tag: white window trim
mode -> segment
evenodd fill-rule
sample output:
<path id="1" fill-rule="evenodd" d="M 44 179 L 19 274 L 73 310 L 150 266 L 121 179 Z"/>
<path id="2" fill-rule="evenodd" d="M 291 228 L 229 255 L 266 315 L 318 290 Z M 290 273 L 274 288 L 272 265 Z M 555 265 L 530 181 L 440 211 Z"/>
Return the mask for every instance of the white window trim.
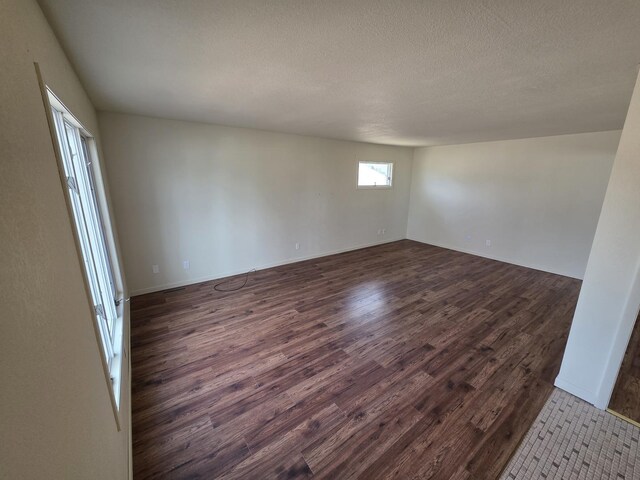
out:
<path id="1" fill-rule="evenodd" d="M 390 162 L 370 161 L 363 160 L 357 162 L 356 179 L 356 189 L 373 189 L 377 190 L 392 189 L 393 187 L 393 176 L 394 162 Z M 390 165 L 390 185 L 359 185 L 359 168 L 361 163 L 369 164 L 373 164 Z"/>
<path id="2" fill-rule="evenodd" d="M 123 363 L 126 355 L 124 341 L 125 328 L 124 321 L 124 284 L 119 262 L 102 179 L 98 153 L 94 137 L 77 119 L 49 88 L 42 84 L 43 93 L 53 141 L 68 209 L 84 278 L 99 351 L 103 366 L 118 430 L 120 430 L 119 408 L 121 403 Z M 80 135 L 84 137 L 89 159 L 87 167 L 93 176 L 93 194 L 102 228 L 98 233 L 103 238 L 107 255 L 106 261 L 110 264 L 114 290 L 104 295 L 114 296 L 115 305 L 111 306 L 115 311 L 111 333 L 105 331 L 105 322 L 99 320 L 95 311 L 92 290 L 92 283 L 86 270 L 82 241 L 77 231 L 72 195 L 67 182 L 65 162 L 68 162 L 68 152 L 63 152 L 58 130 L 65 123 L 76 129 L 77 141 L 80 142 Z M 110 344 L 105 337 L 114 339 Z M 80 149 L 83 145 L 77 144 Z"/>

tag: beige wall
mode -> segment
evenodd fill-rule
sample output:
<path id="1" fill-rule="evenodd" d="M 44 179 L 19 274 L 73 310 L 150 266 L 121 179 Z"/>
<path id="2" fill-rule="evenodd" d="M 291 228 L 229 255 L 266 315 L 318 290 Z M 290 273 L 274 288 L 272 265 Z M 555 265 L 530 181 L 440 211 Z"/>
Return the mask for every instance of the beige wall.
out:
<path id="1" fill-rule="evenodd" d="M 625 122 L 598 224 L 563 361 L 556 385 L 602 408 L 607 406 L 640 306 L 640 80 L 639 76 Z"/>
<path id="2" fill-rule="evenodd" d="M 133 294 L 227 275 L 372 244 L 404 238 L 406 234 L 412 149 L 332 140 L 244 129 L 100 112 L 99 118 L 107 167 L 128 282 Z M 394 161 L 393 188 L 388 190 L 360 190 L 355 187 L 358 160 Z M 153 264 L 160 265 L 160 274 L 152 274 Z M 183 269 L 183 260 L 190 260 L 190 270 Z M 386 229 L 385 235 L 378 235 L 378 229 Z"/>
<path id="3" fill-rule="evenodd" d="M 579 278 L 583 276 L 620 135 L 619 131 L 604 132 L 415 149 L 414 156 L 407 238 L 525 266 Z M 488 239 L 492 246 L 485 245 Z"/>
<path id="4" fill-rule="evenodd" d="M 45 81 L 88 129 L 97 135 L 97 123 L 94 109 L 34 0 L 0 0 L 0 218 L 0 304 L 2 308 L 0 324 L 0 432 L 0 479 L 123 479 L 128 477 L 128 412 L 127 375 L 125 370 L 122 406 L 122 431 L 118 432 L 100 359 L 89 302 L 85 293 L 79 260 L 75 247 L 42 100 L 33 63 L 39 61 Z"/>

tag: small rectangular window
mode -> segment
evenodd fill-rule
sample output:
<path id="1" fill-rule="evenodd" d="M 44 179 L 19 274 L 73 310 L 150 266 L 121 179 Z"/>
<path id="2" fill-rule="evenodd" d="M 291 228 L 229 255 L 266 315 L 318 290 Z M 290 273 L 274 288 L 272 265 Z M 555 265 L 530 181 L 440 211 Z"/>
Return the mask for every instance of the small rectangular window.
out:
<path id="1" fill-rule="evenodd" d="M 390 188 L 392 185 L 392 179 L 393 163 L 377 162 L 369 162 L 361 161 L 359 163 L 358 176 L 358 188 Z"/>
<path id="2" fill-rule="evenodd" d="M 54 125 L 71 207 L 72 219 L 76 231 L 92 303 L 94 319 L 96 323 L 117 407 L 119 398 L 121 363 L 123 344 L 122 294 L 116 287 L 116 278 L 120 278 L 119 267 L 109 247 L 112 240 L 108 235 L 105 219 L 107 216 L 98 199 L 98 179 L 96 175 L 96 165 L 95 148 L 89 148 L 89 143 L 95 141 L 81 126 L 73 116 L 59 103 L 53 94 L 49 92 Z"/>

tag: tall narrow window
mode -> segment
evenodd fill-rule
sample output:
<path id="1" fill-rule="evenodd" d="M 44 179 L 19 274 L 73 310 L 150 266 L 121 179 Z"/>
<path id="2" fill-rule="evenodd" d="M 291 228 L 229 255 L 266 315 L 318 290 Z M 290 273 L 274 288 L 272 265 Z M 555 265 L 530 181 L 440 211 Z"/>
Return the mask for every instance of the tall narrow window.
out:
<path id="1" fill-rule="evenodd" d="M 123 336 L 121 297 L 116 286 L 116 274 L 119 270 L 110 251 L 105 222 L 105 214 L 98 200 L 98 188 L 94 162 L 90 145 L 93 140 L 68 111 L 53 102 L 52 111 L 72 213 L 92 302 L 94 314 L 105 360 L 111 379 L 116 406 L 119 398 L 121 359 Z"/>
<path id="2" fill-rule="evenodd" d="M 358 178 L 358 188 L 390 188 L 392 185 L 392 177 L 393 163 L 375 162 L 370 162 L 360 161 L 359 163 Z"/>

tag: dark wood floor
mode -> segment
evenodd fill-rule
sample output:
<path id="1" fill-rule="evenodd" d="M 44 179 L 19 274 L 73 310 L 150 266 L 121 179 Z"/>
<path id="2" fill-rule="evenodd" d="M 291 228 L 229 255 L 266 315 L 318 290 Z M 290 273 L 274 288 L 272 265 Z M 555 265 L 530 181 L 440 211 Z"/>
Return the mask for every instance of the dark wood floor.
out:
<path id="1" fill-rule="evenodd" d="M 133 298 L 132 307 L 133 417 L 133 461 L 135 478 L 372 478 L 496 479 L 547 398 L 560 363 L 580 285 L 576 280 L 405 240 L 389 244 L 256 272 L 242 291 L 224 294 L 214 291 L 212 282 Z"/>
<path id="2" fill-rule="evenodd" d="M 637 320 L 620 369 L 612 397 L 609 406 L 610 409 L 636 422 L 640 423 L 640 314 Z"/>

